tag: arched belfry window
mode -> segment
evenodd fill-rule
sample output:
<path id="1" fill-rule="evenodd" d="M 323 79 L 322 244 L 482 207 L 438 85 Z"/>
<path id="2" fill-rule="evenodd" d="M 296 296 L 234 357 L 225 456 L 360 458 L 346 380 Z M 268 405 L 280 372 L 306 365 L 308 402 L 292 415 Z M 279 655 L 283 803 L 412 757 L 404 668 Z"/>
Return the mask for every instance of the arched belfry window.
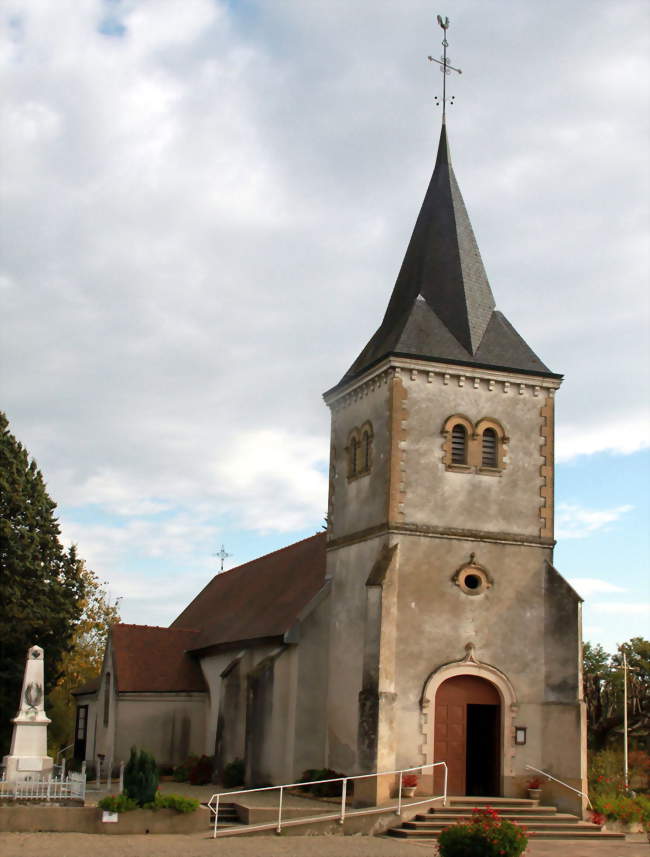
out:
<path id="1" fill-rule="evenodd" d="M 369 423 L 365 423 L 361 428 L 361 448 L 360 473 L 366 473 L 370 472 L 372 464 L 372 454 L 373 434 L 372 425 Z"/>
<path id="2" fill-rule="evenodd" d="M 467 464 L 467 430 L 463 424 L 458 423 L 453 426 L 451 434 L 451 463 L 463 465 Z"/>
<path id="3" fill-rule="evenodd" d="M 373 432 L 372 425 L 367 421 L 361 428 L 355 427 L 350 433 L 347 447 L 348 459 L 348 478 L 355 478 L 365 475 L 370 472 L 372 465 L 373 441 Z"/>
<path id="4" fill-rule="evenodd" d="M 486 475 L 500 475 L 506 469 L 505 452 L 505 445 L 510 442 L 501 423 L 492 417 L 483 417 L 476 425 L 475 434 L 477 446 L 476 455 L 476 464 L 479 473 Z"/>
<path id="5" fill-rule="evenodd" d="M 486 428 L 482 434 L 482 455 L 481 462 L 483 467 L 498 468 L 498 440 L 496 432 L 493 428 Z"/>

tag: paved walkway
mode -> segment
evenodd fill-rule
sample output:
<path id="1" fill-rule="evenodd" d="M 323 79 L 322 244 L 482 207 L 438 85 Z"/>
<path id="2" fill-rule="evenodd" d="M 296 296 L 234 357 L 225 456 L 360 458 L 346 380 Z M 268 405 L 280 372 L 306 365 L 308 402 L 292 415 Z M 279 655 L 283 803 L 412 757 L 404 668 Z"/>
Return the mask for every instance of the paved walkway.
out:
<path id="1" fill-rule="evenodd" d="M 436 857 L 435 843 L 406 843 L 386 837 L 346 836 L 267 836 L 235 837 L 213 840 L 202 834 L 188 836 L 160 835 L 140 836 L 36 833 L 32 834 L 17 833 L 13 834 L 0 834 L 0 854 L 4 857 L 81 857 L 86 854 L 95 857 L 426 857 Z M 650 848 L 646 839 L 640 835 L 622 841 L 573 843 L 569 842 L 538 842 L 529 846 L 526 857 L 650 857 Z"/>

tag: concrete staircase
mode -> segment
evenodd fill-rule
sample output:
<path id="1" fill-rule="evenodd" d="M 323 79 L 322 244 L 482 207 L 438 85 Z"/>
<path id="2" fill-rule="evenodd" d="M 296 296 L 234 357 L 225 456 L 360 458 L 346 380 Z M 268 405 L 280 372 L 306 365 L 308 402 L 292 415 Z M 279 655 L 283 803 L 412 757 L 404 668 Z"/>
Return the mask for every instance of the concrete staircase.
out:
<path id="1" fill-rule="evenodd" d="M 473 808 L 489 806 L 496 810 L 501 816 L 524 826 L 534 840 L 546 840 L 625 839 L 624 834 L 603 831 L 600 825 L 582 821 L 575 815 L 558 812 L 555 806 L 540 806 L 538 801 L 523 799 L 495 798 L 449 797 L 448 806 L 431 808 L 426 813 L 418 814 L 412 820 L 403 822 L 401 826 L 388 830 L 389 835 L 417 841 L 435 839 L 443 829 L 465 818 L 469 818 Z"/>
<path id="2" fill-rule="evenodd" d="M 219 803 L 218 822 L 218 829 L 223 829 L 229 827 L 242 826 L 240 821 L 234 803 L 221 802 Z M 214 823 L 214 816 L 212 812 L 210 812 L 210 828 L 212 828 Z"/>

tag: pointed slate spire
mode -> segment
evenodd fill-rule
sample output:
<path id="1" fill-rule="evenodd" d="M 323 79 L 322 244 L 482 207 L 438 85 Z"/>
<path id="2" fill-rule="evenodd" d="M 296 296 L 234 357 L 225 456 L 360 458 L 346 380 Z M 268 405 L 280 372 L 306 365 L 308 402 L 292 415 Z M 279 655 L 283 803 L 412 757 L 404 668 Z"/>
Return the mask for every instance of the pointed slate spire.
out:
<path id="1" fill-rule="evenodd" d="M 464 203 L 451 165 L 446 129 L 443 123 L 434 172 L 425 196 L 388 308 L 384 322 L 393 319 L 406 304 L 411 304 L 420 294 L 464 348 L 473 355 L 477 350 L 495 306 L 494 300 Z"/>
<path id="2" fill-rule="evenodd" d="M 446 127 L 443 122 L 434 170 L 382 323 L 343 379 L 347 381 L 389 354 L 502 368 L 545 374 L 551 374 L 501 314 L 495 310 L 495 303 L 464 202 L 451 165 Z"/>

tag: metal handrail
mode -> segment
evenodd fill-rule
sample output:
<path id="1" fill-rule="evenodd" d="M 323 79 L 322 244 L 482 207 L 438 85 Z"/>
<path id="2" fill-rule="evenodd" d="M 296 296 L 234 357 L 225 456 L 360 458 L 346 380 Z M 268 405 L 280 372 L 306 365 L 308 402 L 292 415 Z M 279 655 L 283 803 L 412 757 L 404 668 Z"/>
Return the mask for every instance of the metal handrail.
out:
<path id="1" fill-rule="evenodd" d="M 588 794 L 574 788 L 562 781 L 554 777 L 547 772 L 527 764 L 525 767 L 530 770 L 532 770 L 545 776 L 549 780 L 556 782 L 580 796 L 586 798 L 589 809 L 593 810 L 593 808 L 590 800 Z"/>
<path id="2" fill-rule="evenodd" d="M 282 823 L 283 793 L 285 789 L 336 782 L 342 783 L 340 812 L 297 819 L 284 824 L 294 824 L 337 819 L 343 824 L 346 816 L 347 782 L 353 780 L 400 774 L 397 805 L 392 805 L 348 811 L 347 815 L 372 814 L 397 809 L 397 814 L 401 816 L 402 808 L 406 806 L 414 806 L 442 799 L 445 805 L 447 798 L 447 790 L 448 770 L 445 762 L 436 762 L 392 771 L 386 771 L 320 780 L 238 790 L 213 794 L 207 804 L 214 816 L 213 839 L 217 836 L 219 805 L 221 797 L 229 798 L 235 795 L 244 794 L 249 795 L 253 793 L 279 789 L 280 791 L 277 822 L 246 826 L 247 830 L 269 829 L 275 826 L 277 833 L 281 833 Z M 438 796 L 431 796 L 419 801 L 410 802 L 406 805 L 402 800 L 402 774 L 414 771 L 422 772 L 426 768 L 434 768 L 442 765 L 444 769 L 443 794 Z"/>

